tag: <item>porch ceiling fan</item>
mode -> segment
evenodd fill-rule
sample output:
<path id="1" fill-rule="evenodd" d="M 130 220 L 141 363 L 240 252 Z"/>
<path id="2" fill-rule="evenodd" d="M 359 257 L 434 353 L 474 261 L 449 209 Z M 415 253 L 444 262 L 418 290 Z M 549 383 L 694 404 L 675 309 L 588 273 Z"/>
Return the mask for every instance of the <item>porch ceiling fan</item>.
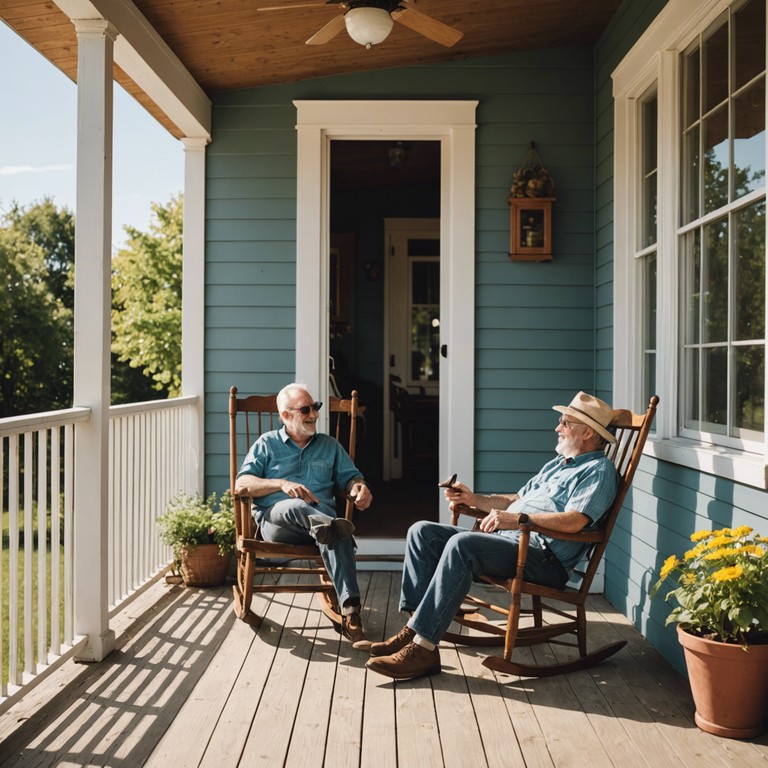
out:
<path id="1" fill-rule="evenodd" d="M 393 26 L 393 22 L 398 22 L 427 38 L 444 46 L 452 47 L 464 36 L 462 32 L 419 11 L 414 6 L 415 0 L 325 0 L 325 2 L 308 2 L 258 8 L 259 11 L 283 11 L 325 5 L 337 5 L 344 11 L 342 15 L 336 16 L 305 42 L 309 45 L 322 45 L 330 42 L 344 27 L 352 39 L 368 49 L 386 39 Z"/>

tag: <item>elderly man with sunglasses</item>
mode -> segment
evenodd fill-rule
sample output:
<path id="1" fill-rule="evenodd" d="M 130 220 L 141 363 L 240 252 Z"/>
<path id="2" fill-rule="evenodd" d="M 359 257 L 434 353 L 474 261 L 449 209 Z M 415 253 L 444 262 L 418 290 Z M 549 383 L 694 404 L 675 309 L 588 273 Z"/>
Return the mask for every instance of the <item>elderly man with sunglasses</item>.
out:
<path id="1" fill-rule="evenodd" d="M 556 531 L 575 532 L 597 525 L 613 501 L 618 485 L 618 474 L 603 450 L 607 442 L 616 442 L 608 428 L 614 412 L 606 402 L 580 391 L 568 406 L 552 407 L 563 414 L 555 430 L 558 434 L 557 455 L 516 493 L 480 495 L 453 478 L 446 483 L 445 497 L 452 504 L 462 503 L 487 513 L 479 522 L 479 531 L 470 531 L 456 526 L 422 521 L 409 528 L 399 608 L 412 614 L 407 624 L 394 637 L 371 645 L 367 668 L 394 679 L 407 679 L 441 672 L 438 644 L 456 614 L 475 577 L 485 574 L 506 578 L 515 575 L 520 524 L 528 521 Z M 570 569 L 577 564 L 584 552 L 581 543 L 547 538 L 534 532 L 531 537 L 524 573 L 526 580 L 559 588 L 567 584 Z"/>
<path id="2" fill-rule="evenodd" d="M 318 413 L 322 405 L 313 398 L 303 384 L 291 383 L 277 394 L 277 406 L 283 427 L 262 434 L 251 447 L 237 476 L 234 493 L 251 496 L 254 500 L 253 510 L 264 540 L 292 544 L 317 543 L 324 562 L 334 584 L 343 615 L 342 632 L 358 648 L 368 646 L 360 618 L 360 595 L 356 572 L 352 522 L 336 514 L 335 491 L 343 488 L 359 510 L 369 508 L 373 498 L 364 478 L 342 446 L 332 436 L 317 432 Z"/>

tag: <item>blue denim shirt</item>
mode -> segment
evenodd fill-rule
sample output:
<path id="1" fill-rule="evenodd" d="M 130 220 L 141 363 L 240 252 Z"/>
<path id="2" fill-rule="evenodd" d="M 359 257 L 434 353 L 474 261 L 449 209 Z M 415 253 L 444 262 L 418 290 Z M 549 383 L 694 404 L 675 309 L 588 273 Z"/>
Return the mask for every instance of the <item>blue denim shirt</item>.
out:
<path id="1" fill-rule="evenodd" d="M 335 516 L 336 508 L 334 493 L 336 489 L 343 490 L 351 480 L 363 477 L 345 450 L 335 438 L 323 433 L 316 434 L 303 448 L 299 448 L 283 427 L 267 432 L 261 435 L 251 447 L 238 473 L 238 477 L 248 474 L 265 479 L 285 479 L 305 485 L 319 500 L 317 505 L 318 511 Z M 289 498 L 284 492 L 278 491 L 254 500 L 254 510 L 258 519 L 262 518 L 265 510 L 281 500 Z"/>
<path id="2" fill-rule="evenodd" d="M 560 456 L 546 463 L 539 472 L 518 491 L 519 498 L 508 507 L 510 511 L 531 513 L 577 511 L 588 517 L 591 521 L 584 530 L 595 528 L 614 500 L 620 479 L 614 465 L 602 451 L 592 451 L 567 460 Z M 570 569 L 578 563 L 585 549 L 584 545 L 574 542 L 547 538 L 535 533 L 531 537 L 531 546 L 541 547 L 543 541 L 566 568 Z M 502 531 L 501 534 L 517 539 L 520 531 Z"/>

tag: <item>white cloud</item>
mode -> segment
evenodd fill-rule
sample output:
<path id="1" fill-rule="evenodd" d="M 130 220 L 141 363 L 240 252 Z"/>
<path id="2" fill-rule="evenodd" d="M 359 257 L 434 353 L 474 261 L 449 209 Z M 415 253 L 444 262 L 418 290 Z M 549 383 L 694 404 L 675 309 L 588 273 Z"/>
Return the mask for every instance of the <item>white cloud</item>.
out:
<path id="1" fill-rule="evenodd" d="M 74 170 L 75 166 L 70 164 L 61 164 L 57 165 L 33 166 L 28 165 L 16 166 L 0 166 L 0 175 L 12 175 L 28 173 L 43 173 L 59 171 L 69 171 Z"/>

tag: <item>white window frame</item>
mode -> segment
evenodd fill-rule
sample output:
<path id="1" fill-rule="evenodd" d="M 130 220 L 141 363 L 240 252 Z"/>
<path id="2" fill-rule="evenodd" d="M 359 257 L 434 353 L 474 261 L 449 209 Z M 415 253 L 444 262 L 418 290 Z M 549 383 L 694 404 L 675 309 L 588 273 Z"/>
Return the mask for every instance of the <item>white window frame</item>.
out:
<path id="1" fill-rule="evenodd" d="M 641 209 L 638 195 L 641 154 L 640 134 L 643 98 L 654 87 L 658 95 L 658 145 L 657 310 L 657 392 L 661 399 L 654 435 L 646 442 L 646 453 L 663 460 L 763 489 L 768 488 L 768 431 L 764 434 L 763 453 L 752 453 L 680 437 L 679 358 L 679 276 L 677 213 L 679 209 L 680 159 L 679 153 L 680 53 L 731 5 L 734 0 L 671 0 L 613 72 L 613 93 L 615 101 L 614 162 L 614 401 L 642 407 L 642 327 L 643 307 L 641 262 L 636 258 Z"/>

